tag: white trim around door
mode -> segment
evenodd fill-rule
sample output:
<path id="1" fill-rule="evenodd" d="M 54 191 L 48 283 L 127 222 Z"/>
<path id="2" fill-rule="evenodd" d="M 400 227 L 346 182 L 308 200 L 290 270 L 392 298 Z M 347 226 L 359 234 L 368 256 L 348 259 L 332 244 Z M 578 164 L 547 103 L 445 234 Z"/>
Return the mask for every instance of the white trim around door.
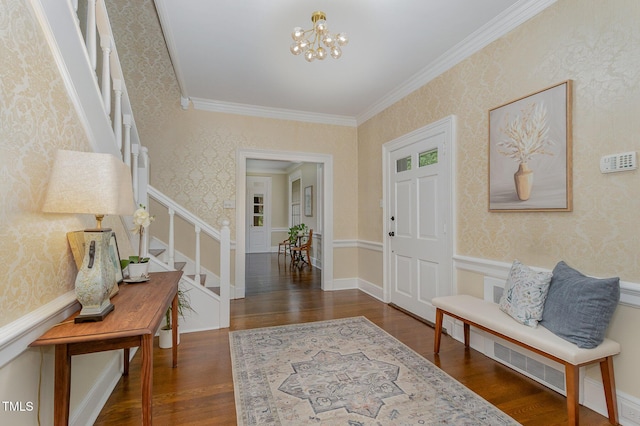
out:
<path id="1" fill-rule="evenodd" d="M 324 221 L 323 225 L 322 276 L 322 289 L 326 291 L 333 290 L 333 156 L 329 154 L 247 149 L 238 149 L 236 157 L 236 199 L 242 202 L 236 202 L 236 242 L 235 265 L 235 293 L 232 298 L 243 298 L 245 294 L 245 267 L 246 207 L 244 201 L 246 197 L 246 164 L 248 159 L 277 160 L 305 163 L 315 163 L 322 164 L 324 170 L 323 177 L 324 199 L 322 216 Z"/>
<path id="2" fill-rule="evenodd" d="M 382 147 L 383 197 L 383 299 L 388 304 L 391 300 L 391 285 L 392 281 L 390 264 L 392 260 L 390 232 L 396 231 L 394 221 L 391 217 L 393 210 L 390 190 L 391 178 L 390 174 L 392 158 L 394 153 L 418 143 L 431 135 L 442 134 L 444 138 L 444 151 L 441 159 L 447 163 L 443 166 L 449 168 L 448 179 L 448 192 L 449 205 L 447 216 L 438 222 L 442 228 L 437 232 L 442 232 L 445 243 L 447 264 L 444 271 L 447 278 L 443 278 L 450 281 L 446 285 L 447 290 L 440 290 L 455 294 L 457 290 L 453 265 L 453 253 L 455 253 L 455 177 L 456 117 L 452 115 L 385 143 Z"/>

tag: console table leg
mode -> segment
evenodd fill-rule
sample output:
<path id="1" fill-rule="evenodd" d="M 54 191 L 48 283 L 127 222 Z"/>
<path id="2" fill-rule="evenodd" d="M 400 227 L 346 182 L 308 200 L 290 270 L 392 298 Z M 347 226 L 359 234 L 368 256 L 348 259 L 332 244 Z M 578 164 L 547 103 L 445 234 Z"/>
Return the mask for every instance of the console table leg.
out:
<path id="1" fill-rule="evenodd" d="M 142 403 L 142 425 L 152 425 L 152 389 L 153 379 L 152 375 L 153 367 L 153 335 L 149 334 L 142 335 L 142 342 L 141 346 L 142 354 L 141 379 Z"/>
<path id="2" fill-rule="evenodd" d="M 123 351 L 123 376 L 128 376 L 129 372 L 130 356 L 130 349 L 128 348 L 124 348 Z"/>
<path id="3" fill-rule="evenodd" d="M 64 344 L 55 345 L 55 370 L 54 401 L 54 424 L 68 426 L 71 377 L 71 357 L 69 353 L 68 345 Z"/>
<path id="4" fill-rule="evenodd" d="M 172 330 L 172 367 L 175 368 L 177 367 L 178 328 L 178 320 L 179 306 L 178 295 L 177 292 L 172 301 L 172 310 L 171 312 L 172 316 L 171 320 L 173 325 Z"/>

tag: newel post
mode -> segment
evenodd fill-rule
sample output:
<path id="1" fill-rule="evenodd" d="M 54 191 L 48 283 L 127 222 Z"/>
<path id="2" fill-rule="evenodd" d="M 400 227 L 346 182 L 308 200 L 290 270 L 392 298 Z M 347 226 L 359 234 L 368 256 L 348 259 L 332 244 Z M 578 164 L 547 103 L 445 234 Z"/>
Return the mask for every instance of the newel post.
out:
<path id="1" fill-rule="evenodd" d="M 224 328 L 229 327 L 230 323 L 230 259 L 231 255 L 230 250 L 230 234 L 229 221 L 225 219 L 222 223 L 220 242 L 220 327 Z"/>

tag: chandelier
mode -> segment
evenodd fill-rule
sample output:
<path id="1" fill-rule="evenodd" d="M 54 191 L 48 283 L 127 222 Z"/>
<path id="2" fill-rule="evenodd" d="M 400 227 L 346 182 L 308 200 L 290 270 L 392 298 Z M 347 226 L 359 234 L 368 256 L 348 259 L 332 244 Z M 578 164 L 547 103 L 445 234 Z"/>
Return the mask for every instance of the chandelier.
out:
<path id="1" fill-rule="evenodd" d="M 291 54 L 298 55 L 303 53 L 306 60 L 311 63 L 314 59 L 324 60 L 327 56 L 327 50 L 334 59 L 340 58 L 342 54 L 341 46 L 345 46 L 348 42 L 346 33 L 331 34 L 328 29 L 326 22 L 326 16 L 324 12 L 320 11 L 312 12 L 311 19 L 313 25 L 313 29 L 305 30 L 300 27 L 295 27 L 292 33 L 292 37 L 294 41 L 290 48 Z"/>

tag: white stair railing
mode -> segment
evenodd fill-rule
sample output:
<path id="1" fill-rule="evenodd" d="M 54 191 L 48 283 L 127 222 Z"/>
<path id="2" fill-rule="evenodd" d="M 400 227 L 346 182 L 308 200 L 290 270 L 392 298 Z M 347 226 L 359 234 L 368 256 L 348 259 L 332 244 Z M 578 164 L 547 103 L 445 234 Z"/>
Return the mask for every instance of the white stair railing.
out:
<path id="1" fill-rule="evenodd" d="M 137 130 L 119 59 L 104 0 L 82 0 L 84 8 L 80 9 L 78 0 L 71 0 L 70 5 L 77 14 L 76 24 L 79 30 L 85 34 L 84 43 L 90 66 L 95 73 L 94 77 L 98 85 L 104 111 L 112 126 L 114 144 L 124 162 L 132 167 L 132 174 L 135 180 L 137 159 L 131 157 L 135 152 L 140 153 L 141 144 Z M 98 39 L 101 52 L 98 56 Z M 136 193 L 136 187 L 134 183 L 134 193 Z M 140 201 L 137 195 L 136 200 Z"/>
<path id="2" fill-rule="evenodd" d="M 195 236 L 195 271 L 193 280 L 199 284 L 202 272 L 201 261 L 202 253 L 201 234 L 207 235 L 219 244 L 220 248 L 219 269 L 218 273 L 220 278 L 220 294 L 221 310 L 220 315 L 221 327 L 228 327 L 229 315 L 231 246 L 229 220 L 223 220 L 219 231 L 153 187 L 148 184 L 147 189 L 147 196 L 155 201 L 166 209 L 169 218 L 168 243 L 168 258 L 166 262 L 167 267 L 175 270 L 175 215 L 179 217 L 193 228 Z M 224 320 L 227 325 L 221 325 Z"/>
<path id="3" fill-rule="evenodd" d="M 119 154 L 124 162 L 131 167 L 134 196 L 138 204 L 148 205 L 148 196 L 152 197 L 182 218 L 193 223 L 196 234 L 196 276 L 201 274 L 200 259 L 205 253 L 201 253 L 199 233 L 203 232 L 220 243 L 220 327 L 229 327 L 229 309 L 231 248 L 229 222 L 223 221 L 220 232 L 149 186 L 149 152 L 141 144 L 107 12 L 105 0 L 67 0 L 66 4 L 47 0 L 32 0 L 48 23 L 46 30 L 50 31 L 60 58 L 65 63 L 68 77 L 65 82 L 71 82 L 70 93 L 74 93 L 82 112 L 80 116 L 86 125 L 89 140 L 96 152 Z M 172 251 L 175 239 L 171 237 Z M 102 49 L 99 55 L 98 46 Z"/>

